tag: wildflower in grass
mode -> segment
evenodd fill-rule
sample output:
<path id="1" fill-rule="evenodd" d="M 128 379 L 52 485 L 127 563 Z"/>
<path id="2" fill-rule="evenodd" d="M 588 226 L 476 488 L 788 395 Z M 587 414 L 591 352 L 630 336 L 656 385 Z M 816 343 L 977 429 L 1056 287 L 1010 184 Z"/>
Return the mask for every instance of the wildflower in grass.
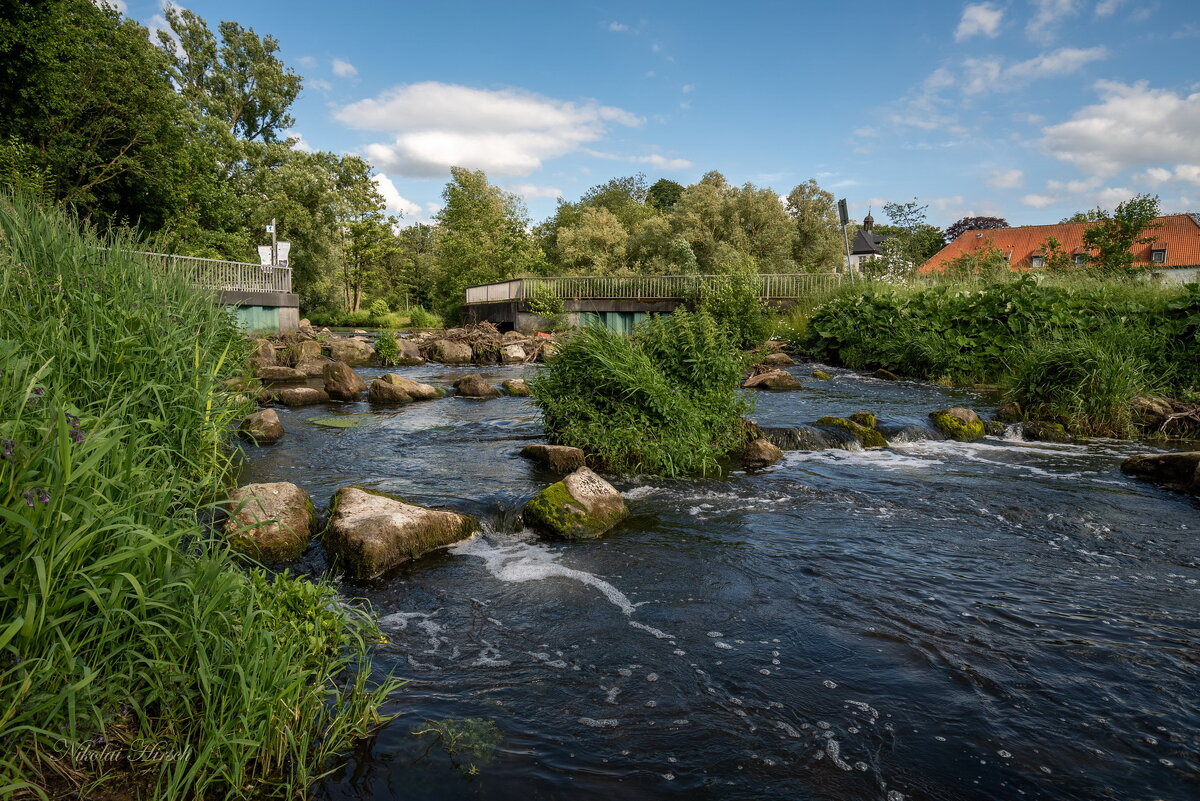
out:
<path id="1" fill-rule="evenodd" d="M 73 429 L 77 429 L 80 428 L 80 421 L 78 417 L 72 414 L 68 413 L 64 413 L 66 421 L 70 424 Z"/>
<path id="2" fill-rule="evenodd" d="M 22 495 L 26 503 L 27 507 L 32 508 L 34 507 L 34 494 L 32 490 L 28 490 L 22 493 Z"/>
<path id="3" fill-rule="evenodd" d="M 3 453 L 3 457 L 7 459 L 12 458 L 16 443 L 14 440 L 6 439 L 2 441 Z"/>
<path id="4" fill-rule="evenodd" d="M 79 428 L 73 428 L 70 432 L 71 441 L 75 444 L 81 444 L 85 438 L 85 431 Z"/>
<path id="5" fill-rule="evenodd" d="M 39 503 L 48 504 L 50 501 L 50 496 L 48 490 L 41 488 L 36 488 Z"/>

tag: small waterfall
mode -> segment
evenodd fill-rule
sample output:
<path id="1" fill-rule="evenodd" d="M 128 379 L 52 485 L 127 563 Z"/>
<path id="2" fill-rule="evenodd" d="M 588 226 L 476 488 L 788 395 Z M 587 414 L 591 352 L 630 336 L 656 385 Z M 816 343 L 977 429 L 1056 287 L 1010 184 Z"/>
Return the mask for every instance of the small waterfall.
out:
<path id="1" fill-rule="evenodd" d="M 850 430 L 836 426 L 812 423 L 791 427 L 764 427 L 760 429 L 763 437 L 776 446 L 786 451 L 814 451 L 831 449 L 852 450 L 863 450 L 863 444 Z M 876 427 L 890 445 L 932 440 L 945 440 L 945 436 L 934 427 L 910 423 L 890 423 L 880 422 Z"/>
<path id="2" fill-rule="evenodd" d="M 877 428 L 885 437 L 890 445 L 917 442 L 929 440 L 943 440 L 947 438 L 936 427 L 911 424 L 894 424 L 880 423 Z"/>

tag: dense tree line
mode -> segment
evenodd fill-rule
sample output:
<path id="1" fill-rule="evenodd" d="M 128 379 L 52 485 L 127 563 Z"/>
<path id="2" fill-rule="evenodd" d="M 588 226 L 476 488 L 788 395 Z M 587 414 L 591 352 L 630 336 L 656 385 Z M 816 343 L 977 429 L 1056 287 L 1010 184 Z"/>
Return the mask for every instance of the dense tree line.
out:
<path id="1" fill-rule="evenodd" d="M 152 41 L 147 30 L 110 7 L 86 0 L 5 3 L 0 11 L 0 181 L 67 204 L 97 225 L 134 228 L 155 247 L 189 255 L 254 262 L 266 223 L 275 218 L 279 237 L 291 241 L 294 284 L 307 311 L 355 310 L 380 301 L 391 307 L 420 305 L 454 315 L 467 285 L 532 274 L 653 274 L 830 271 L 842 263 L 842 240 L 832 195 L 810 179 L 782 197 L 768 187 L 732 185 L 716 171 L 687 187 L 665 178 L 649 185 L 644 175 L 612 179 L 559 206 L 548 220 L 534 226 L 520 198 L 490 183 L 484 173 L 455 167 L 443 193 L 443 206 L 431 224 L 403 225 L 387 213 L 370 165 L 359 156 L 301 150 L 290 136 L 292 105 L 302 88 L 302 78 L 281 60 L 277 40 L 228 20 L 213 29 L 198 15 L 173 5 L 164 10 L 169 28 Z"/>

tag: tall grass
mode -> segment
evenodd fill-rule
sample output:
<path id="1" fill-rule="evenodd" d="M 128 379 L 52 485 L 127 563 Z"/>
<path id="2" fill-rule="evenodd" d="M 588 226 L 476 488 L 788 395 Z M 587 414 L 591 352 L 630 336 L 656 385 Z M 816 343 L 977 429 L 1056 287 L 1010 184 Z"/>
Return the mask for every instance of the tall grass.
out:
<path id="1" fill-rule="evenodd" d="M 1164 285 L 1132 277 L 1120 279 L 1073 274 L 1053 277 L 1015 276 L 990 283 L 972 278 L 905 285 L 862 283 L 846 285 L 813 313 L 792 321 L 794 344 L 815 357 L 855 368 L 884 368 L 904 375 L 966 383 L 997 383 L 1008 385 L 1010 396 L 1026 405 L 1027 411 L 1057 419 L 1079 433 L 1130 434 L 1129 401 L 1140 393 L 1184 394 L 1200 383 L 1200 286 Z"/>
<path id="2" fill-rule="evenodd" d="M 534 401 L 543 411 L 543 423 L 552 442 L 583 448 L 607 468 L 618 472 L 649 473 L 671 476 L 720 473 L 723 459 L 742 442 L 742 418 L 751 408 L 738 392 L 744 358 L 728 340 L 726 332 L 706 313 L 691 314 L 681 308 L 670 315 L 656 316 L 636 328 L 632 339 L 593 325 L 570 333 L 560 353 L 551 359 L 531 387 Z"/>
<path id="3" fill-rule="evenodd" d="M 100 241 L 62 211 L 41 209 L 26 199 L 0 195 L 0 794 L 42 795 L 66 787 L 84 797 L 118 772 L 124 785 L 134 773 L 159 798 L 234 798 L 293 795 L 318 773 L 329 756 L 380 721 L 376 711 L 391 683 L 369 689 L 368 641 L 379 635 L 368 618 L 339 602 L 330 585 L 238 569 L 229 551 L 197 523 L 198 511 L 223 495 L 233 465 L 226 443 L 231 421 L 246 412 L 244 399 L 220 391 L 221 381 L 243 361 L 247 350 L 231 316 L 202 294 L 129 254 L 135 244 L 121 239 Z M 103 744 L 122 759 L 96 761 Z"/>

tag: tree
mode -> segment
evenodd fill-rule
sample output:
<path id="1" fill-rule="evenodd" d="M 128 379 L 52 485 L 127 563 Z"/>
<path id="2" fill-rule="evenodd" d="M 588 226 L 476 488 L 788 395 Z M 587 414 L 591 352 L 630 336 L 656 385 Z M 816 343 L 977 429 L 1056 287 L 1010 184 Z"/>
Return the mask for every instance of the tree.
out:
<path id="1" fill-rule="evenodd" d="M 1117 205 L 1113 213 L 1103 211 L 1095 224 L 1085 229 L 1083 236 L 1083 245 L 1098 252 L 1093 261 L 1099 268 L 1113 272 L 1128 269 L 1132 266 L 1134 256 L 1132 249 L 1134 245 L 1147 244 L 1155 240 L 1153 236 L 1142 236 L 1146 232 L 1160 227 L 1152 221 L 1160 215 L 1159 197 L 1146 194 L 1139 194 L 1134 197 Z"/>
<path id="2" fill-rule="evenodd" d="M 1043 267 L 1049 272 L 1062 272 L 1069 268 L 1072 264 L 1070 255 L 1063 249 L 1061 243 L 1057 238 L 1050 236 L 1045 241 L 1041 247 L 1044 252 Z"/>
<path id="3" fill-rule="evenodd" d="M 953 242 L 966 231 L 975 231 L 1001 229 L 1010 227 L 1007 221 L 1003 218 L 983 216 L 961 218 L 946 229 L 944 235 L 946 241 Z"/>
<path id="4" fill-rule="evenodd" d="M 629 234 L 618 218 L 603 206 L 585 208 L 578 224 L 558 231 L 559 265 L 580 274 L 610 275 L 629 271 L 626 258 Z"/>
<path id="5" fill-rule="evenodd" d="M 792 257 L 802 270 L 816 272 L 833 271 L 843 262 L 844 241 L 835 204 L 834 195 L 820 188 L 814 178 L 793 188 L 786 200 L 786 211 L 793 221 L 794 233 Z"/>
<path id="6" fill-rule="evenodd" d="M 1106 211 L 1098 207 L 1087 211 L 1076 212 L 1070 216 L 1060 220 L 1060 224 L 1088 222 L 1095 222 L 1104 218 Z"/>
<path id="7" fill-rule="evenodd" d="M 646 201 L 650 206 L 661 212 L 665 212 L 677 203 L 683 192 L 684 188 L 680 183 L 663 178 L 657 181 L 647 190 Z"/>
<path id="8" fill-rule="evenodd" d="M 952 274 L 991 276 L 996 276 L 1006 274 L 1010 271 L 1010 264 L 1007 255 L 997 247 L 992 241 L 988 239 L 982 247 L 975 251 L 964 253 L 948 261 L 945 268 L 946 272 Z"/>
<path id="9" fill-rule="evenodd" d="M 769 188 L 760 188 L 751 183 L 746 183 L 741 188 L 731 192 L 726 205 L 726 212 L 731 219 L 731 227 L 737 234 L 727 242 L 751 258 L 750 264 L 757 272 L 789 272 L 796 266 L 792 260 L 794 227 L 776 192 Z M 730 264 L 721 264 L 721 272 L 730 272 Z"/>
<path id="10" fill-rule="evenodd" d="M 897 241 L 900 257 L 907 261 L 913 270 L 917 268 L 945 246 L 945 240 L 941 230 L 926 223 L 926 215 L 927 205 L 921 206 L 914 197 L 913 201 L 902 203 L 885 203 L 884 211 L 898 231 L 892 238 Z"/>
<path id="11" fill-rule="evenodd" d="M 439 277 L 437 284 L 438 311 L 449 317 L 456 317 L 465 299 L 464 295 L 466 286 L 502 280 L 539 269 L 544 257 L 527 231 L 528 220 L 524 205 L 517 196 L 491 185 L 483 172 L 454 166 L 442 195 L 444 204 L 437 217 L 441 229 L 438 244 Z"/>

